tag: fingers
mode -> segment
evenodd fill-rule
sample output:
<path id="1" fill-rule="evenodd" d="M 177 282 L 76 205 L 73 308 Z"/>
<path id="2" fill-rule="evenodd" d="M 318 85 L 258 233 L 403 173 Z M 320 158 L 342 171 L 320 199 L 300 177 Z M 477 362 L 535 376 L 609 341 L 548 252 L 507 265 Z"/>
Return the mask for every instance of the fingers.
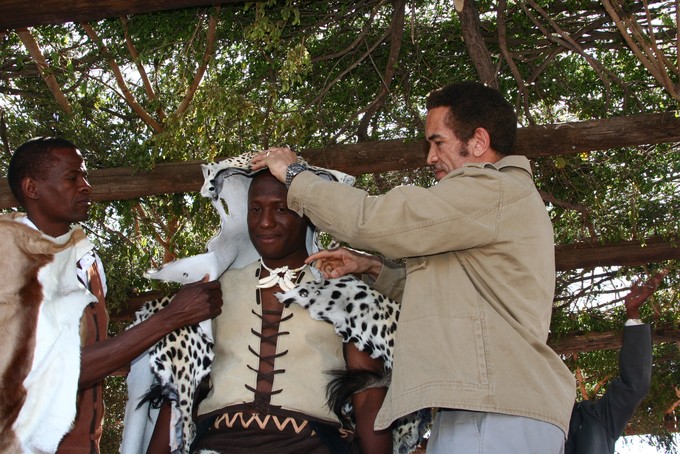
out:
<path id="1" fill-rule="evenodd" d="M 339 259 L 322 259 L 314 263 L 314 266 L 322 272 L 326 278 L 336 278 L 344 276 L 348 274 L 354 274 L 360 272 L 360 271 L 357 267 L 356 261 L 350 261 Z"/>
<path id="2" fill-rule="evenodd" d="M 251 160 L 251 168 L 254 170 L 259 170 L 266 167 L 270 167 L 273 162 L 280 161 L 287 161 L 291 159 L 291 154 L 293 159 L 291 163 L 297 160 L 295 153 L 290 148 L 284 147 L 273 147 L 256 154 Z"/>
<path id="3" fill-rule="evenodd" d="M 665 269 L 664 270 L 657 272 L 654 276 L 649 279 L 643 284 L 637 282 L 633 284 L 632 289 L 638 289 L 638 288 L 652 291 L 656 290 L 656 289 L 663 280 L 667 274 L 668 274 L 669 270 Z"/>
<path id="4" fill-rule="evenodd" d="M 640 283 L 641 281 L 636 282 L 632 285 L 629 293 L 624 297 L 624 301 L 627 311 L 633 311 L 628 314 L 630 319 L 632 313 L 632 318 L 639 318 L 638 308 L 642 306 L 647 300 L 656 290 L 659 285 L 668 273 L 668 270 L 662 270 L 649 279 L 643 284 Z"/>
<path id="5" fill-rule="evenodd" d="M 266 161 L 269 156 L 269 152 L 261 152 L 252 158 L 251 161 L 250 166 L 252 170 L 259 170 L 263 168 L 267 167 L 266 162 Z"/>
<path id="6" fill-rule="evenodd" d="M 665 270 L 660 271 L 656 274 L 649 280 L 648 281 L 646 285 L 652 285 L 655 289 L 662 282 L 664 278 L 668 275 L 669 271 L 668 269 L 663 269 Z"/>
<path id="7" fill-rule="evenodd" d="M 288 148 L 269 148 L 253 157 L 250 164 L 250 168 L 254 171 L 257 171 L 266 168 L 281 182 L 284 183 L 286 179 L 286 170 L 289 165 L 297 161 L 297 157 L 295 153 Z"/>
<path id="8" fill-rule="evenodd" d="M 342 277 L 346 275 L 355 273 L 357 272 L 355 264 L 349 264 L 347 265 L 334 267 L 330 272 L 330 278 L 337 278 Z"/>
<path id="9" fill-rule="evenodd" d="M 342 263 L 333 260 L 325 259 L 318 259 L 317 261 L 307 262 L 316 268 L 323 274 L 326 279 L 334 277 L 333 274 L 333 270 Z"/>
<path id="10" fill-rule="evenodd" d="M 308 264 L 315 261 L 327 259 L 335 259 L 340 257 L 343 255 L 341 247 L 340 249 L 332 249 L 322 250 L 310 255 L 304 262 Z"/>

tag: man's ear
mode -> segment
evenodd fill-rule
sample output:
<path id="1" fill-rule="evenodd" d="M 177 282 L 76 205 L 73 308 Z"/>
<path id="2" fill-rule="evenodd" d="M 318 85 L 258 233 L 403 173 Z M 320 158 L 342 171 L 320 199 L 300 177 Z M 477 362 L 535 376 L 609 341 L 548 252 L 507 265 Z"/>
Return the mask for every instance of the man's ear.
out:
<path id="1" fill-rule="evenodd" d="M 473 141 L 472 146 L 470 150 L 475 158 L 480 158 L 486 154 L 490 149 L 491 146 L 490 141 L 490 137 L 488 131 L 484 128 L 478 127 L 475 131 L 471 140 Z"/>
<path id="2" fill-rule="evenodd" d="M 21 188 L 25 198 L 34 200 L 39 198 L 39 189 L 36 180 L 30 177 L 25 177 L 21 183 Z"/>

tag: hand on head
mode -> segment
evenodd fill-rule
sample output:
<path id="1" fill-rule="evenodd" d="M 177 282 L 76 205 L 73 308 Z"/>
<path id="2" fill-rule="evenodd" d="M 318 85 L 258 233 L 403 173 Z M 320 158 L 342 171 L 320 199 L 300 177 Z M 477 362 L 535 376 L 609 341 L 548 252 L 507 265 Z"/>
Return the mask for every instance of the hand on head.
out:
<path id="1" fill-rule="evenodd" d="M 382 261 L 379 257 L 345 248 L 338 248 L 330 250 L 324 250 L 311 255 L 307 258 L 306 263 L 315 262 L 314 266 L 321 271 L 325 278 L 337 278 L 349 274 L 370 274 L 375 280 L 382 269 Z"/>
<path id="2" fill-rule="evenodd" d="M 649 279 L 643 284 L 637 282 L 632 285 L 629 293 L 624 298 L 624 303 L 626 308 L 627 318 L 640 318 L 639 309 L 655 291 L 660 283 L 668 273 L 668 270 L 662 270 Z"/>
<path id="3" fill-rule="evenodd" d="M 280 182 L 285 183 L 287 167 L 291 164 L 297 162 L 297 156 L 290 148 L 274 147 L 261 152 L 251 160 L 251 169 L 255 171 L 265 168 L 269 168 L 270 171 Z"/>

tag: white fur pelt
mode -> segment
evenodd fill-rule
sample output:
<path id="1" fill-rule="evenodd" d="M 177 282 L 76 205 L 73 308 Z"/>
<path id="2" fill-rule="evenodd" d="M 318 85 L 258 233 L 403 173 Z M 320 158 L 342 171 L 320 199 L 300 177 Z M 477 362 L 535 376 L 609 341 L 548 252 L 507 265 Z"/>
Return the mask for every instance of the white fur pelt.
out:
<path id="1" fill-rule="evenodd" d="M 0 216 L 0 240 L 3 245 L 3 253 L 0 257 L 3 273 L 0 295 L 0 323 L 3 328 L 4 342 L 2 356 L 6 358 L 14 352 L 21 351 L 30 367 L 20 386 L 9 377 L 23 367 L 15 360 L 2 363 L 2 381 L 3 393 L 16 392 L 25 397 L 12 425 L 12 434 L 4 433 L 0 445 L 5 446 L 15 436 L 20 448 L 8 446 L 1 452 L 54 453 L 61 439 L 70 429 L 76 413 L 76 398 L 80 368 L 80 321 L 85 305 L 98 300 L 79 281 L 76 274 L 76 262 L 93 247 L 79 227 L 56 239 L 46 236 L 16 220 L 19 215 Z M 27 311 L 29 316 L 16 317 L 16 315 Z M 9 391 L 8 386 L 18 387 Z"/>
<path id="2" fill-rule="evenodd" d="M 286 292 L 274 294 L 280 302 L 287 305 L 295 303 L 308 310 L 313 319 L 326 321 L 334 326 L 336 333 L 346 342 L 351 342 L 361 351 L 368 353 L 371 357 L 381 359 L 387 372 L 377 384 L 373 382 L 370 386 L 390 386 L 393 358 L 393 351 L 400 310 L 400 303 L 387 297 L 352 275 L 348 275 L 338 278 L 306 282 Z M 423 440 L 430 426 L 432 413 L 429 409 L 423 409 L 396 420 L 392 426 L 393 454 L 408 454 L 416 450 Z M 335 397 L 343 391 L 342 387 L 353 386 L 357 384 L 338 379 L 348 375 L 332 373 L 337 379 L 331 387 L 331 407 L 342 421 L 346 415 L 351 420 L 353 411 L 351 402 L 346 402 L 340 411 L 344 397 Z"/>

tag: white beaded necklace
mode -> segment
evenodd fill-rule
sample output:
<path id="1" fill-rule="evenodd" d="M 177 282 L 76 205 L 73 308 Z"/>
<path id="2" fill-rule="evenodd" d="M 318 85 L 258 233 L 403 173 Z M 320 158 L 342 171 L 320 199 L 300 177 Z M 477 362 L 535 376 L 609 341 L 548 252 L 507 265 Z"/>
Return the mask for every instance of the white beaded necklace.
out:
<path id="1" fill-rule="evenodd" d="M 296 269 L 290 269 L 286 264 L 282 267 L 271 269 L 267 266 L 261 258 L 260 260 L 261 266 L 269 272 L 269 276 L 260 278 L 256 287 L 259 288 L 269 288 L 278 284 L 281 289 L 285 292 L 291 290 L 296 286 L 296 282 L 298 278 L 297 273 L 305 268 L 306 264 Z"/>

